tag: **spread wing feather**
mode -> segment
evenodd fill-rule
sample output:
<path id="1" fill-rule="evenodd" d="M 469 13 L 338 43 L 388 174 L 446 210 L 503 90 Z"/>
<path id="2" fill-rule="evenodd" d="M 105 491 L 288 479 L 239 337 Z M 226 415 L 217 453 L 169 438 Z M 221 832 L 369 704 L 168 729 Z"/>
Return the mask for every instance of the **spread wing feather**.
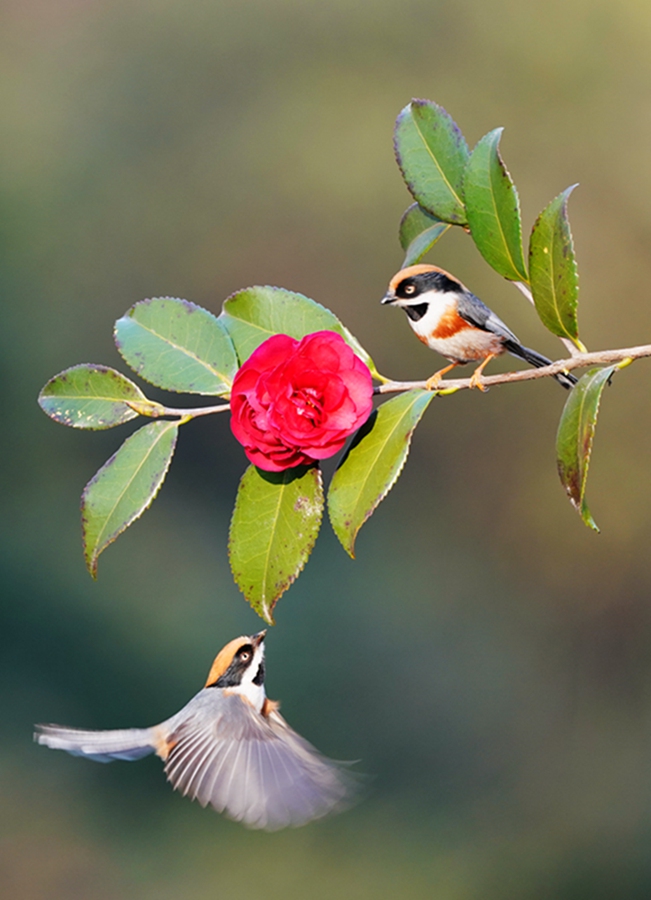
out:
<path id="1" fill-rule="evenodd" d="M 99 762 L 110 762 L 117 759 L 130 761 L 138 759 L 155 752 L 155 738 L 151 729 L 127 729 L 103 731 L 94 731 L 71 728 L 52 724 L 36 726 L 35 742 L 53 749 L 62 749 L 75 756 L 83 756 Z"/>
<path id="2" fill-rule="evenodd" d="M 322 756 L 315 748 L 293 731 L 276 710 L 265 718 L 236 695 L 226 695 L 208 688 L 198 694 L 184 710 L 185 714 L 169 738 L 170 751 L 164 768 L 168 779 L 180 792 L 250 827 L 274 830 L 290 825 L 297 826 L 340 809 L 349 802 L 353 792 L 354 779 L 344 766 Z"/>

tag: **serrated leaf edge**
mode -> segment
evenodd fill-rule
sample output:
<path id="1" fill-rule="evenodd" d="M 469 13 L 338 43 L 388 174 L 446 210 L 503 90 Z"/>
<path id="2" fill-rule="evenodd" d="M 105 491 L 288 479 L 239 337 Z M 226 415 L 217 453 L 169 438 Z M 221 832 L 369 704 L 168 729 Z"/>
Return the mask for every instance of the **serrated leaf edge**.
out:
<path id="1" fill-rule="evenodd" d="M 70 372 L 82 369 L 87 369 L 96 370 L 108 374 L 115 375 L 127 382 L 135 388 L 139 395 L 139 399 L 147 400 L 147 398 L 138 386 L 125 375 L 117 370 L 103 364 L 85 363 L 80 363 L 63 370 L 50 378 L 43 387 L 38 396 L 38 402 L 42 397 L 53 396 L 57 395 L 46 395 L 45 391 L 55 381 Z M 89 395 L 87 399 L 93 399 L 106 400 L 110 402 L 127 402 L 120 398 L 93 396 Z"/>
<path id="2" fill-rule="evenodd" d="M 488 142 L 495 150 L 499 165 L 507 178 L 515 199 L 517 221 L 522 252 L 522 273 L 513 258 L 495 203 L 494 192 L 491 188 L 490 196 L 497 224 L 499 228 L 506 254 L 513 269 L 517 274 L 517 278 L 508 280 L 521 280 L 528 284 L 528 276 L 526 263 L 524 257 L 524 249 L 522 245 L 522 231 L 521 210 L 518 191 L 500 152 L 499 146 L 504 127 L 499 127 L 488 133 L 481 139 L 473 150 L 473 154 L 480 143 L 488 138 L 492 139 Z M 489 178 L 492 188 L 492 179 L 489 172 Z M 497 139 L 492 138 L 497 134 Z"/>
<path id="3" fill-rule="evenodd" d="M 416 236 L 407 249 L 401 267 L 404 268 L 418 263 L 452 226 L 450 223 L 441 222 L 433 225 Z M 431 239 L 429 237 L 423 240 L 426 234 L 440 229 L 440 232 Z M 425 246 L 414 251 L 414 247 L 421 241 Z"/>
<path id="4" fill-rule="evenodd" d="M 135 368 L 125 357 L 120 343 L 118 340 L 117 329 L 120 322 L 127 319 L 132 321 L 144 330 L 201 365 L 211 374 L 221 379 L 225 387 L 223 391 L 216 391 L 210 394 L 200 392 L 205 396 L 220 396 L 229 392 L 233 382 L 230 378 L 184 347 L 175 343 L 170 339 L 155 331 L 138 320 L 134 318 L 133 311 L 139 306 L 150 303 L 155 300 L 168 300 L 182 303 L 195 309 L 206 313 L 213 318 L 220 328 L 224 328 L 218 317 L 204 307 L 182 298 L 168 297 L 157 297 L 139 301 L 135 304 L 122 316 L 115 323 L 113 331 L 114 341 L 117 349 L 126 364 L 144 380 L 158 387 L 163 386 L 149 378 L 139 369 Z M 178 393 L 188 392 L 184 387 Z M 226 329 L 226 337 L 231 338 Z M 237 359 L 237 355 L 233 347 L 235 358 Z"/>
<path id="5" fill-rule="evenodd" d="M 416 123 L 412 108 L 414 103 L 433 106 L 445 116 L 459 135 L 468 156 L 469 152 L 467 144 L 462 132 L 454 120 L 444 108 L 433 101 L 414 99 L 401 110 L 397 118 L 394 129 L 394 156 L 405 183 L 419 205 L 433 215 L 440 215 L 429 209 L 416 198 L 415 186 L 406 173 L 402 161 L 402 155 L 398 147 L 397 133 L 399 125 L 408 112 L 411 113 L 412 121 L 428 153 L 434 161 L 454 199 L 460 207 L 461 217 L 450 224 L 461 225 L 466 224 L 465 209 L 465 204 L 451 185 L 423 137 L 422 132 Z"/>
<path id="6" fill-rule="evenodd" d="M 594 419 L 590 427 L 588 446 L 585 456 L 585 463 L 583 476 L 581 485 L 580 502 L 580 507 L 576 507 L 580 514 L 585 524 L 598 532 L 600 531 L 590 512 L 585 499 L 585 495 L 588 475 L 591 459 L 598 416 L 604 389 L 609 379 L 615 371 L 615 366 L 611 366 L 606 369 L 602 369 L 595 373 L 585 391 L 581 403 L 581 415 L 583 412 L 583 405 L 587 395 L 592 385 L 597 378 L 603 378 L 603 382 L 599 391 L 595 408 Z"/>
<path id="7" fill-rule="evenodd" d="M 119 496 L 110 513 L 106 518 L 109 519 L 127 488 L 131 484 L 158 442 L 170 428 L 176 430 L 167 463 L 162 472 L 159 480 L 147 503 L 100 547 L 100 541 L 96 541 L 96 548 L 89 555 L 85 529 L 84 508 L 87 495 L 92 485 L 96 483 L 101 473 L 110 465 L 124 445 L 136 434 L 146 428 L 154 428 L 158 423 L 151 423 L 143 427 L 129 436 L 101 467 L 85 486 L 81 496 L 82 528 L 82 541 L 87 567 L 93 579 L 97 579 L 97 568 L 99 556 L 111 544 L 152 505 L 160 490 L 168 472 L 176 447 L 178 436 L 178 422 L 164 422 L 167 428 L 161 429 L 161 433 L 156 442 L 150 449 L 147 455 Z"/>
<path id="8" fill-rule="evenodd" d="M 138 393 L 138 400 L 151 403 L 139 387 L 125 375 L 117 370 L 103 364 L 85 363 L 80 363 L 63 370 L 50 378 L 42 388 L 37 398 L 38 405 L 47 416 L 57 423 L 82 430 L 107 430 L 114 425 L 88 427 L 66 422 L 54 415 L 44 407 L 42 401 L 57 398 L 56 394 L 46 394 L 48 387 L 63 376 L 73 371 L 81 369 L 98 371 L 104 374 L 114 375 L 130 384 Z M 97 400 L 114 403 L 122 403 L 128 407 L 128 401 L 123 398 L 107 397 L 95 395 L 88 395 L 85 399 L 83 394 L 76 398 L 71 397 L 68 399 L 80 399 Z M 132 409 L 132 415 L 117 424 L 124 424 L 139 415 Z"/>
<path id="9" fill-rule="evenodd" d="M 276 291 L 281 291 L 286 294 L 290 294 L 303 300 L 317 307 L 321 310 L 331 315 L 341 324 L 337 316 L 330 310 L 319 302 L 314 300 L 299 292 L 273 285 L 265 284 L 267 285 L 253 285 L 238 290 L 229 295 L 223 302 L 223 312 L 225 312 L 232 318 L 238 321 L 255 328 L 265 333 L 268 333 L 268 329 L 261 326 L 254 322 L 236 315 L 229 311 L 226 307 L 227 303 L 242 294 L 258 289 Z"/>
<path id="10" fill-rule="evenodd" d="M 263 600 L 261 604 L 263 612 L 261 614 L 236 579 L 231 560 L 232 556 L 232 531 L 235 507 L 232 514 L 229 529 L 227 551 L 235 583 L 249 605 L 270 627 L 276 624 L 272 614 L 278 601 L 291 586 L 303 570 L 315 545 L 322 524 L 325 501 L 323 486 L 323 476 L 319 466 L 315 464 L 311 469 L 315 471 L 317 487 L 320 501 L 319 512 L 314 537 L 306 547 L 303 556 L 294 572 L 288 578 L 284 587 L 269 604 Z M 280 509 L 280 501 L 277 508 Z"/>
<path id="11" fill-rule="evenodd" d="M 577 450 L 577 459 L 584 458 L 584 464 L 578 501 L 574 499 L 567 484 L 563 485 L 572 505 L 580 515 L 585 524 L 597 532 L 600 531 L 588 508 L 585 498 L 587 481 L 597 423 L 604 387 L 617 368 L 616 365 L 596 370 L 590 377 L 590 382 L 586 384 L 581 396 L 578 421 L 580 427 L 583 417 L 583 412 L 588 395 L 594 381 L 599 378 L 603 378 L 603 383 L 599 392 L 595 409 L 594 420 L 590 427 L 588 438 L 587 450 L 584 454 L 581 452 L 582 444 L 579 427 L 577 434 L 576 446 Z"/>
<path id="12" fill-rule="evenodd" d="M 405 244 L 402 238 L 403 236 L 403 229 L 407 221 L 413 213 L 419 210 L 426 216 L 431 216 L 432 214 L 428 212 L 416 201 L 413 201 L 407 208 L 402 215 L 399 222 L 398 231 L 399 242 L 402 249 L 406 251 L 413 240 Z"/>
<path id="13" fill-rule="evenodd" d="M 576 322 L 576 335 L 573 335 L 565 326 L 560 315 L 556 289 L 553 274 L 553 249 L 551 246 L 549 250 L 552 261 L 552 275 L 551 280 L 554 301 L 553 306 L 556 317 L 559 324 L 559 330 L 563 333 L 553 332 L 557 336 L 566 337 L 578 346 L 579 342 L 578 331 L 578 316 L 575 309 L 574 315 Z M 542 217 L 552 204 L 556 201 L 563 197 L 560 209 L 567 217 L 568 202 L 570 195 L 578 185 L 578 183 L 567 188 L 554 198 L 540 213 L 537 217 L 532 228 L 532 237 Z M 574 250 L 574 244 L 573 237 L 569 222 L 569 217 L 565 222 L 567 229 L 572 252 L 574 272 L 578 283 L 578 270 Z M 528 256 L 531 257 L 531 248 Z M 530 239 L 530 249 L 531 247 L 531 237 Z"/>
<path id="14" fill-rule="evenodd" d="M 331 525 L 342 546 L 352 559 L 356 558 L 354 552 L 356 539 L 361 529 L 388 494 L 397 481 L 406 463 L 409 454 L 414 432 L 435 394 L 431 392 L 431 396 L 428 402 L 424 407 L 418 419 L 408 433 L 405 443 L 403 457 L 392 479 L 378 496 L 375 502 L 368 511 L 353 535 L 350 544 L 350 549 L 346 546 L 339 536 L 332 521 L 329 503 L 328 507 L 328 514 Z M 415 396 L 413 402 L 403 414 L 392 430 L 385 445 L 403 420 L 411 411 L 420 396 Z M 367 469 L 367 473 L 370 472 L 382 451 L 381 448 L 372 464 Z M 362 484 L 362 487 L 368 480 L 368 473 Z"/>
<path id="15" fill-rule="evenodd" d="M 322 304 L 299 292 L 273 285 L 253 285 L 238 290 L 229 295 L 223 302 L 222 313 L 228 315 L 233 319 L 246 325 L 257 329 L 265 334 L 270 334 L 269 330 L 249 320 L 233 314 L 226 306 L 229 301 L 244 293 L 258 289 L 262 290 L 281 291 L 304 300 L 333 317 L 335 321 L 341 329 L 340 336 L 344 337 L 351 348 L 362 361 L 367 365 L 373 376 L 377 377 L 378 373 L 372 358 L 358 340 L 341 321 L 334 312 Z"/>

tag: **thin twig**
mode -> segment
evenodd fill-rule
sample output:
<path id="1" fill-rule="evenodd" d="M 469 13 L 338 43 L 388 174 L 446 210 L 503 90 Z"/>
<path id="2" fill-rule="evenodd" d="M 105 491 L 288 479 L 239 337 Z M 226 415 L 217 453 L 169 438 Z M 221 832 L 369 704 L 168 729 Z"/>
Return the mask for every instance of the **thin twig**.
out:
<path id="1" fill-rule="evenodd" d="M 169 408 L 165 407 L 161 415 L 189 417 L 194 418 L 230 410 L 230 403 L 216 406 L 210 406 L 186 409 Z"/>
<path id="2" fill-rule="evenodd" d="M 577 354 L 568 359 L 555 361 L 548 366 L 482 377 L 481 384 L 486 387 L 508 383 L 532 380 L 565 372 L 577 368 L 595 365 L 605 365 L 651 356 L 651 344 L 636 347 Z M 399 392 L 415 389 L 426 389 L 427 381 L 400 382 L 394 381 L 374 387 L 376 394 Z M 464 379 L 443 379 L 437 389 L 438 393 L 471 388 L 471 378 Z"/>
<path id="3" fill-rule="evenodd" d="M 150 401 L 145 402 L 137 401 L 126 401 L 127 405 L 141 415 L 151 418 L 161 418 L 166 416 L 179 417 L 186 422 L 194 418 L 213 414 L 229 410 L 231 405 L 228 403 L 216 406 L 209 406 L 194 408 L 172 408 Z"/>
<path id="4" fill-rule="evenodd" d="M 585 353 L 577 353 L 570 358 L 556 361 L 547 366 L 481 377 L 481 385 L 487 387 L 503 384 L 533 380 L 569 371 L 573 369 L 595 365 L 607 365 L 651 356 L 651 344 L 634 347 Z M 168 416 L 180 417 L 186 421 L 198 417 L 224 412 L 230 409 L 230 404 L 185 409 L 181 408 L 171 408 L 156 404 L 147 414 L 143 410 L 144 404 L 126 401 L 136 411 L 153 418 Z M 427 381 L 391 381 L 375 386 L 374 393 L 379 394 L 403 392 L 414 389 L 427 389 Z M 471 379 L 443 379 L 437 389 L 437 393 L 451 393 L 471 387 Z"/>

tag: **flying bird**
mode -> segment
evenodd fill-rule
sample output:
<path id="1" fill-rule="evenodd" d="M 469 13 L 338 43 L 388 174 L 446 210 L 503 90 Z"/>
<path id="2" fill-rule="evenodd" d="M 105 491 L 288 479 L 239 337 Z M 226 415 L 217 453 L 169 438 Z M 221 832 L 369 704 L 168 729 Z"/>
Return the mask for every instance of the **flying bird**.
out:
<path id="1" fill-rule="evenodd" d="M 402 269 L 392 278 L 382 303 L 402 307 L 406 312 L 411 328 L 422 342 L 448 359 L 452 363 L 433 374 L 427 381 L 427 386 L 431 391 L 438 387 L 443 375 L 460 365 L 472 362 L 480 363 L 473 373 L 470 386 L 485 390 L 481 380 L 483 369 L 493 359 L 506 351 L 536 367 L 551 365 L 551 360 L 533 350 L 525 347 L 498 316 L 456 278 L 441 268 L 432 265 L 420 264 Z M 564 388 L 570 389 L 578 380 L 569 373 L 558 373 L 553 376 Z"/>
<path id="2" fill-rule="evenodd" d="M 279 704 L 265 695 L 264 632 L 239 637 L 227 643 L 214 660 L 205 685 L 180 711 L 160 724 L 148 728 L 101 731 L 86 731 L 55 725 L 37 725 L 34 739 L 40 744 L 101 762 L 139 759 L 155 752 L 164 762 L 167 779 L 178 791 L 252 828 L 275 830 L 288 826 L 298 826 L 349 806 L 355 790 L 355 778 L 345 765 L 326 758 L 289 726 L 279 712 Z"/>

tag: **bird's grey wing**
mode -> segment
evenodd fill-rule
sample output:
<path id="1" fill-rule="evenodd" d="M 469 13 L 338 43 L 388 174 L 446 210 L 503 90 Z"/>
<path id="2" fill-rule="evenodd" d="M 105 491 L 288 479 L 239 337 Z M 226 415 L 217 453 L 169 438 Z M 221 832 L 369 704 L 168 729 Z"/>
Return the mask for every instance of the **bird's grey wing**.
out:
<path id="1" fill-rule="evenodd" d="M 170 750 L 165 769 L 169 782 L 182 793 L 250 827 L 274 830 L 288 826 L 297 826 L 343 808 L 349 804 L 354 792 L 354 779 L 345 765 L 329 760 L 295 732 L 276 711 L 265 718 L 238 696 L 209 688 L 203 690 L 186 709 L 187 717 L 169 737 Z"/>
<path id="2" fill-rule="evenodd" d="M 110 762 L 117 759 L 132 761 L 157 751 L 157 745 L 155 729 L 127 729 L 104 731 L 89 731 L 51 724 L 36 725 L 34 740 L 38 743 L 53 749 L 62 749 L 73 755 L 86 757 L 99 762 Z"/>
<path id="3" fill-rule="evenodd" d="M 468 322 L 476 327 L 499 335 L 508 341 L 512 341 L 519 345 L 519 340 L 500 318 L 476 296 L 470 292 L 458 293 L 458 311 L 460 316 Z"/>

